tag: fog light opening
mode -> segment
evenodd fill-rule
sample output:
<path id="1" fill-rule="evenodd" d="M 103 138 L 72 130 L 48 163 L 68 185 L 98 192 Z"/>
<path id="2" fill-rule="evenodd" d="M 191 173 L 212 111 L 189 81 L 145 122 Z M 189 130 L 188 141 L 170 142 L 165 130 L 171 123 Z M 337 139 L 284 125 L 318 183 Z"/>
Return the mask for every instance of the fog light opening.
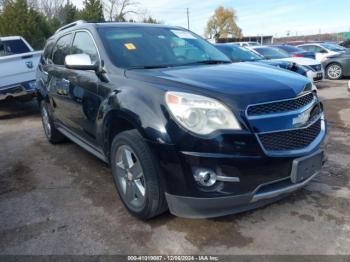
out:
<path id="1" fill-rule="evenodd" d="M 201 168 L 197 168 L 199 169 L 195 169 L 194 174 L 193 173 L 195 181 L 202 186 L 208 187 L 212 186 L 216 183 L 217 179 L 217 176 L 215 172 L 209 169 Z"/>

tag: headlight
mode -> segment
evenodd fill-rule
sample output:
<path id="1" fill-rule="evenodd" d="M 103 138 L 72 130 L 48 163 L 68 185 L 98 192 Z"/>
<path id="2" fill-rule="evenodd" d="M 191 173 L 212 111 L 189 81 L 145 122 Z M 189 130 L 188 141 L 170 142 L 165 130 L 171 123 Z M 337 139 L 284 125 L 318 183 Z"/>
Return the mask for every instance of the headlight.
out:
<path id="1" fill-rule="evenodd" d="M 230 110 L 223 104 L 211 98 L 187 93 L 177 92 L 167 92 L 165 96 L 166 103 L 171 113 L 179 124 L 191 132 L 202 135 L 206 135 L 221 129 L 240 130 L 241 128 L 236 118 Z"/>

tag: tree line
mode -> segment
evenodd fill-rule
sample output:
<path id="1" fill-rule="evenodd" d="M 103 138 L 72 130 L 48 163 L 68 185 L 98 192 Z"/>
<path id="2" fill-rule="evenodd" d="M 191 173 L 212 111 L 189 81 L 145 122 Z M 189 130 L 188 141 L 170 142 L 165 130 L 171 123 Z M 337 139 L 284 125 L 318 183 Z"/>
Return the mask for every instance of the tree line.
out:
<path id="1" fill-rule="evenodd" d="M 44 46 L 46 39 L 50 37 L 59 27 L 77 20 L 84 20 L 90 22 L 103 22 L 105 21 L 158 23 L 160 22 L 148 15 L 146 11 L 140 9 L 139 3 L 129 0 L 84 0 L 83 4 L 83 8 L 79 9 L 69 0 L 0 0 L 0 36 L 21 35 L 36 49 L 40 49 Z"/>

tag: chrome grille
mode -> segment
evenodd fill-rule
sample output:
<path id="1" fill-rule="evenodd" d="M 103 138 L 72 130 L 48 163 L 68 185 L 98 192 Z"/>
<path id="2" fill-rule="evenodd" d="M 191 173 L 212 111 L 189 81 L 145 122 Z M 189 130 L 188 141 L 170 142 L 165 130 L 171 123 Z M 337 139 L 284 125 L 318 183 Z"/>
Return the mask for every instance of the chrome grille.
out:
<path id="1" fill-rule="evenodd" d="M 321 64 L 316 64 L 318 65 L 310 65 L 311 68 L 315 71 L 321 71 L 322 69 L 322 68 Z"/>

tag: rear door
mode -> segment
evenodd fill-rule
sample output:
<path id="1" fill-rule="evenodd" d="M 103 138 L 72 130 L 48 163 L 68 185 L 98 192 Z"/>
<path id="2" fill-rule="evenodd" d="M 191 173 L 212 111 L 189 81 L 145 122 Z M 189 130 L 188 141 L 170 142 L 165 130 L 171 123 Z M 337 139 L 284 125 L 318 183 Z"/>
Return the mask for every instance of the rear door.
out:
<path id="1" fill-rule="evenodd" d="M 329 57 L 328 51 L 325 49 L 317 45 L 306 45 L 301 47 L 307 51 L 309 51 L 315 53 L 316 60 L 320 62 L 324 60 L 328 55 Z"/>
<path id="2" fill-rule="evenodd" d="M 73 38 L 73 34 L 69 33 L 60 37 L 57 41 L 53 49 L 51 59 L 48 60 L 47 70 L 46 71 L 48 75 L 48 92 L 50 97 L 50 101 L 55 117 L 59 122 L 68 127 L 73 125 L 71 124 L 69 115 L 70 113 L 69 105 L 70 101 L 69 96 L 70 87 L 68 78 L 69 71 L 64 65 L 65 57 L 70 54 L 71 50 L 71 43 Z"/>

